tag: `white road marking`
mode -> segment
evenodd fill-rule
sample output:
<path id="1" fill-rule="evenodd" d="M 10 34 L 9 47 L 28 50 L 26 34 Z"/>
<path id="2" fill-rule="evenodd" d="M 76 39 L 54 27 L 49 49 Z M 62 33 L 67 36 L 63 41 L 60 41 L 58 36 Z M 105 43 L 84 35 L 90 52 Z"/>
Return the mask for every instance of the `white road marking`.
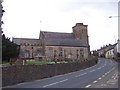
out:
<path id="1" fill-rule="evenodd" d="M 96 70 L 94 69 L 89 72 L 94 72 Z"/>
<path id="2" fill-rule="evenodd" d="M 96 69 L 101 69 L 101 67 L 100 67 Z"/>
<path id="3" fill-rule="evenodd" d="M 114 78 L 114 76 L 111 77 Z"/>
<path id="4" fill-rule="evenodd" d="M 97 81 L 93 81 L 93 83 L 97 83 Z"/>
<path id="5" fill-rule="evenodd" d="M 98 60 L 98 65 L 100 62 L 100 60 Z"/>
<path id="6" fill-rule="evenodd" d="M 109 74 L 107 73 L 103 74 L 105 75 Z"/>
<path id="7" fill-rule="evenodd" d="M 53 83 L 46 85 L 42 86 L 45 87 L 52 86 L 53 85 L 64 82 L 68 80 L 69 79 L 66 79 Z"/>
<path id="8" fill-rule="evenodd" d="M 79 77 L 84 75 L 88 73 L 85 73 L 81 74 L 74 77 Z"/>
<path id="9" fill-rule="evenodd" d="M 100 78 L 102 77 L 98 78 L 99 80 L 103 78 Z"/>
<path id="10" fill-rule="evenodd" d="M 105 77 L 105 75 L 102 75 L 102 77 Z"/>
<path id="11" fill-rule="evenodd" d="M 107 72 L 107 74 L 111 72 L 111 71 L 115 69 L 115 67 L 112 68 L 112 69 Z"/>
<path id="12" fill-rule="evenodd" d="M 90 83 L 89 85 L 85 86 L 85 88 L 87 88 L 91 87 Z"/>
<path id="13" fill-rule="evenodd" d="M 84 71 L 92 68 L 98 65 L 99 62 L 100 64 L 100 60 L 99 59 L 98 63 L 92 66 L 85 69 L 79 71 Z"/>
<path id="14" fill-rule="evenodd" d="M 113 63 L 111 59 L 110 62 L 111 63 Z"/>

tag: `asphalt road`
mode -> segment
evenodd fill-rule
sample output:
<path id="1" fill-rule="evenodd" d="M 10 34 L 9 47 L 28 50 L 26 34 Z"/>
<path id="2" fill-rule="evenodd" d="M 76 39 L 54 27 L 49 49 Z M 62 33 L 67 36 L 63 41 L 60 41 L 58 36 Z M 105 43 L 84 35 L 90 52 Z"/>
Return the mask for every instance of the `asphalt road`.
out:
<path id="1" fill-rule="evenodd" d="M 5 88 L 118 88 L 118 64 L 114 61 L 109 59 L 99 58 L 99 60 L 97 64 L 89 68 L 74 72 L 62 75 L 55 76 L 50 78 L 43 79 L 30 82 L 21 83 L 16 85 L 4 87 Z"/>

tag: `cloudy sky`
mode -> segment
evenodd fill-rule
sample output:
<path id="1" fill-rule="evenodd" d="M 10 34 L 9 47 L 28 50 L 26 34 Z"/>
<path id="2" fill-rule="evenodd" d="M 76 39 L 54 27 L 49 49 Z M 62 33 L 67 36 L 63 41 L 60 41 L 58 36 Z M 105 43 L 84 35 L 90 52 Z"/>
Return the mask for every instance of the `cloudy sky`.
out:
<path id="1" fill-rule="evenodd" d="M 118 19 L 117 17 L 111 18 L 108 17 L 111 16 L 118 16 L 118 1 L 120 0 L 4 0 L 3 5 L 3 7 L 6 12 L 5 12 L 3 17 L 4 25 L 2 25 L 3 29 L 4 32 L 6 36 L 12 38 L 12 37 L 23 38 L 39 38 L 39 34 L 40 30 L 43 31 L 63 32 L 66 32 L 71 33 L 72 31 L 72 27 L 77 23 L 83 23 L 86 25 L 88 25 L 88 31 L 90 47 L 91 50 L 98 49 L 102 46 L 110 43 L 113 44 L 116 42 L 114 41 L 118 39 Z"/>

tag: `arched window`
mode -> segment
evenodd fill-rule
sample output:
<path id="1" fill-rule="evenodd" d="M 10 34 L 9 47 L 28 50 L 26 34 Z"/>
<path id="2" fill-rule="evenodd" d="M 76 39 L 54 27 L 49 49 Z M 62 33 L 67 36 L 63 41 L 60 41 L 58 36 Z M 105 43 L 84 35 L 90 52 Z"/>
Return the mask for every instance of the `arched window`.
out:
<path id="1" fill-rule="evenodd" d="M 24 53 L 24 58 L 30 58 L 30 51 L 29 50 L 25 50 Z"/>
<path id="2" fill-rule="evenodd" d="M 77 48 L 76 52 L 77 60 L 79 57 L 79 50 Z"/>

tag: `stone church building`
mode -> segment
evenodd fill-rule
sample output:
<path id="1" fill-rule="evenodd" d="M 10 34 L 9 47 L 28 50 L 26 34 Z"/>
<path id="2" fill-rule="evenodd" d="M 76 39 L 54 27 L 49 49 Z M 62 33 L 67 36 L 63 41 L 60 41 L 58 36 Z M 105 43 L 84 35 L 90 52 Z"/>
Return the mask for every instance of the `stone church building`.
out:
<path id="1" fill-rule="evenodd" d="M 73 27 L 71 28 L 73 29 L 72 33 L 64 33 L 54 32 L 40 31 L 39 39 L 22 38 L 13 38 L 13 42 L 19 45 L 20 47 L 20 53 L 19 57 L 24 59 L 27 58 L 38 58 L 44 60 L 63 60 L 67 59 L 76 60 L 87 59 L 90 53 L 89 39 L 88 38 L 87 25 L 85 25 L 82 23 L 75 23 L 77 24 Z"/>

